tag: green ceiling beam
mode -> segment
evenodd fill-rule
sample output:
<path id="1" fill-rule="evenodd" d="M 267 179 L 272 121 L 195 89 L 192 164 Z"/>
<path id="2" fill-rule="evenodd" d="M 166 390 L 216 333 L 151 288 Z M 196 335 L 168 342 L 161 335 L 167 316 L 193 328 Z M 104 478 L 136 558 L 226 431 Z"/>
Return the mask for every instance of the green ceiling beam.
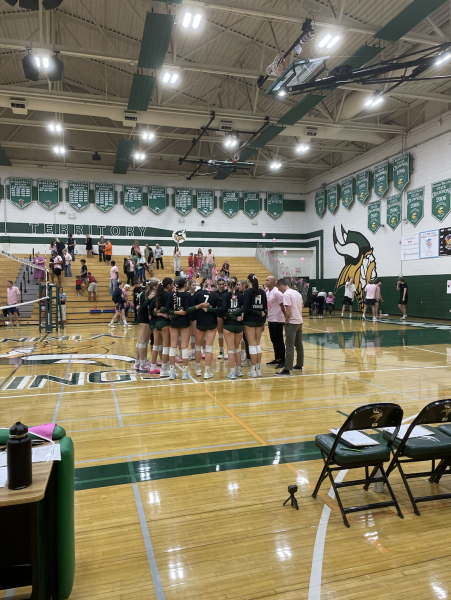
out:
<path id="1" fill-rule="evenodd" d="M 138 63 L 138 67 L 158 70 L 162 68 L 171 37 L 175 21 L 175 15 L 152 13 L 147 12 Z"/>
<path id="2" fill-rule="evenodd" d="M 128 106 L 128 110 L 141 111 L 147 111 L 156 82 L 156 77 L 138 74 L 134 74 Z"/>
<path id="3" fill-rule="evenodd" d="M 118 146 L 116 156 L 116 160 L 114 168 L 114 173 L 119 174 L 126 174 L 128 169 L 132 152 L 134 147 L 135 141 L 133 140 L 120 140 Z"/>
<path id="4" fill-rule="evenodd" d="M 426 17 L 449 1 L 447 0 L 415 0 L 405 8 L 376 33 L 374 34 L 374 38 L 393 42 L 398 40 L 422 22 Z"/>
<path id="5" fill-rule="evenodd" d="M 0 145 L 0 166 L 12 166 L 10 161 L 5 152 L 3 148 Z"/>
<path id="6" fill-rule="evenodd" d="M 311 95 L 309 94 L 304 96 L 302 100 L 279 119 L 278 123 L 284 125 L 294 125 L 302 118 L 306 115 L 318 104 L 325 98 L 325 96 L 319 95 Z"/>

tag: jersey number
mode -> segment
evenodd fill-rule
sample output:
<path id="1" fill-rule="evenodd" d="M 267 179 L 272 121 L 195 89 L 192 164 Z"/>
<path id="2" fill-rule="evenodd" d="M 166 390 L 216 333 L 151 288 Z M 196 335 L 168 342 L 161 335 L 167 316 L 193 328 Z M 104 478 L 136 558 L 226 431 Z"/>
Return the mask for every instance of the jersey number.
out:
<path id="1" fill-rule="evenodd" d="M 255 303 L 259 305 L 261 305 L 262 301 L 261 303 L 261 297 L 262 299 L 261 295 L 257 295 L 255 298 Z"/>

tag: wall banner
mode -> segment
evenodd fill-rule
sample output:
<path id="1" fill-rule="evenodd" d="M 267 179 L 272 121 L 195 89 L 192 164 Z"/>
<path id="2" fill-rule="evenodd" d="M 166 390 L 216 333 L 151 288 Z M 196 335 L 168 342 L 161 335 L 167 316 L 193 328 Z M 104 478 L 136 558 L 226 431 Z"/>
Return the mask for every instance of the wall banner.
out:
<path id="1" fill-rule="evenodd" d="M 356 175 L 356 193 L 358 201 L 363 204 L 365 203 L 369 196 L 370 190 L 370 171 L 366 170 Z"/>
<path id="2" fill-rule="evenodd" d="M 235 217 L 239 210 L 239 199 L 240 195 L 239 191 L 231 190 L 223 190 L 222 193 L 223 208 L 223 212 L 230 218 Z"/>
<path id="3" fill-rule="evenodd" d="M 432 184 L 432 216 L 441 222 L 443 221 L 450 212 L 451 208 L 451 179 L 441 181 Z"/>
<path id="4" fill-rule="evenodd" d="M 95 206 L 103 212 L 106 213 L 114 207 L 114 184 L 106 183 L 95 183 L 94 187 L 95 201 Z"/>
<path id="5" fill-rule="evenodd" d="M 124 208 L 132 214 L 136 213 L 142 209 L 143 187 L 140 185 L 124 184 L 123 188 Z"/>
<path id="6" fill-rule="evenodd" d="M 259 192 L 243 192 L 244 202 L 244 211 L 248 216 L 252 218 L 256 216 L 260 211 L 260 196 Z"/>
<path id="7" fill-rule="evenodd" d="M 401 194 L 398 194 L 387 197 L 387 224 L 393 231 L 397 228 L 401 221 L 402 217 L 402 198 Z"/>
<path id="8" fill-rule="evenodd" d="M 276 220 L 283 214 L 283 193 L 277 193 L 267 192 L 267 212 L 269 216 Z"/>
<path id="9" fill-rule="evenodd" d="M 154 214 L 158 215 L 162 213 L 166 208 L 166 188 L 157 186 L 148 186 L 148 207 Z"/>
<path id="10" fill-rule="evenodd" d="M 321 189 L 316 191 L 315 198 L 315 206 L 316 212 L 318 216 L 322 217 L 325 211 L 325 189 Z"/>
<path id="11" fill-rule="evenodd" d="M 341 182 L 341 200 L 342 204 L 345 208 L 349 210 L 351 206 L 354 201 L 354 179 L 355 178 L 351 177 L 346 179 Z"/>
<path id="12" fill-rule="evenodd" d="M 338 184 L 335 184 L 329 187 L 328 187 L 326 191 L 327 203 L 328 210 L 333 214 L 335 211 L 338 205 Z"/>
<path id="13" fill-rule="evenodd" d="M 374 168 L 374 190 L 377 196 L 381 198 L 384 196 L 388 189 L 388 161 Z"/>
<path id="14" fill-rule="evenodd" d="M 193 190 L 189 188 L 175 188 L 175 210 L 184 217 L 191 212 L 193 208 Z"/>
<path id="15" fill-rule="evenodd" d="M 69 181 L 68 185 L 69 203 L 71 207 L 79 212 L 83 211 L 89 204 L 89 182 L 75 182 Z"/>
<path id="16" fill-rule="evenodd" d="M 214 212 L 214 204 L 215 194 L 214 190 L 210 189 L 197 189 L 197 209 L 203 216 L 207 217 Z"/>
<path id="17" fill-rule="evenodd" d="M 410 178 L 410 154 L 408 152 L 398 157 L 394 158 L 393 163 L 393 180 L 395 189 L 401 192 L 404 188 L 409 182 Z"/>
<path id="18" fill-rule="evenodd" d="M 407 192 L 407 219 L 415 228 L 422 219 L 424 215 L 424 187 L 420 187 Z"/>
<path id="19" fill-rule="evenodd" d="M 59 202 L 59 181 L 57 180 L 38 179 L 38 203 L 42 206 L 48 210 L 50 210 L 57 206 Z"/>
<path id="20" fill-rule="evenodd" d="M 381 200 L 371 202 L 368 206 L 368 229 L 374 234 L 376 234 L 380 226 L 381 222 Z"/>
<path id="21" fill-rule="evenodd" d="M 9 184 L 10 186 L 10 201 L 16 206 L 21 209 L 26 208 L 32 201 L 32 179 L 24 178 L 10 178 Z"/>

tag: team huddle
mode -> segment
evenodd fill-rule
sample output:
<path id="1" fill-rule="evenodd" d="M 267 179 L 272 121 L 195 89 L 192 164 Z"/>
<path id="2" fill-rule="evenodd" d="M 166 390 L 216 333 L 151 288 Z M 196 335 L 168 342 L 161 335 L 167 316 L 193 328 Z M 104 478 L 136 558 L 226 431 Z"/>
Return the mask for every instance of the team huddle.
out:
<path id="1" fill-rule="evenodd" d="M 158 279 L 151 279 L 139 297 L 139 304 L 137 309 L 138 341 L 136 345 L 135 370 L 174 380 L 177 376 L 176 362 L 182 362 L 182 380 L 189 379 L 188 361 L 195 359 L 195 376 L 202 376 L 201 361 L 205 359 L 204 379 L 213 378 L 211 367 L 214 341 L 217 333 L 220 350 L 219 359 L 228 359 L 230 371 L 227 376 L 230 380 L 243 376 L 242 365 L 247 353 L 244 347 L 248 348 L 251 366 L 247 376 L 255 378 L 261 376 L 261 359 L 262 353 L 260 342 L 268 311 L 266 292 L 260 287 L 256 276 L 251 273 L 246 281 L 239 281 L 234 277 L 218 280 L 217 287 L 213 288 L 211 280 L 204 278 L 198 287 L 195 282 L 181 278 L 173 279 L 166 277 L 160 283 Z M 147 359 L 147 346 L 150 339 L 151 361 Z M 224 337 L 228 352 L 224 354 Z M 177 358 L 178 347 L 181 354 Z"/>

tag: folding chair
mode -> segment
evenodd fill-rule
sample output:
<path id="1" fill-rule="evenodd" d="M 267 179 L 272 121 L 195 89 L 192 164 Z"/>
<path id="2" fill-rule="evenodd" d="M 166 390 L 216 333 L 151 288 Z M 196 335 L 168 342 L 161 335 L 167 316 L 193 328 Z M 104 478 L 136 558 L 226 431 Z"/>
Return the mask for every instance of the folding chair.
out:
<path id="1" fill-rule="evenodd" d="M 402 440 L 396 439 L 393 444 L 395 451 L 391 462 L 387 470 L 387 477 L 397 467 L 400 473 L 414 510 L 415 514 L 420 515 L 417 503 L 421 502 L 451 498 L 451 493 L 414 497 L 407 480 L 416 478 L 429 476 L 429 482 L 438 484 L 443 474 L 451 474 L 451 432 L 448 425 L 441 425 L 431 431 L 431 436 L 410 438 L 410 435 L 416 425 L 427 425 L 446 422 L 450 420 L 451 412 L 451 402 L 448 398 L 432 402 L 425 406 L 411 424 Z M 405 463 L 425 462 L 431 460 L 431 470 L 405 474 L 401 465 Z M 435 467 L 435 460 L 440 460 L 439 466 Z M 387 438 L 388 434 L 384 432 L 383 437 Z"/>
<path id="2" fill-rule="evenodd" d="M 347 527 L 351 527 L 345 514 L 349 513 L 390 506 L 395 506 L 399 517 L 404 518 L 393 492 L 382 464 L 390 460 L 390 450 L 402 421 L 403 411 L 399 405 L 392 403 L 376 403 L 362 406 L 353 411 L 348 417 L 336 435 L 330 434 L 316 435 L 315 444 L 320 450 L 324 461 L 324 466 L 312 495 L 315 499 L 322 483 L 328 475 L 331 482 L 344 523 Z M 386 484 L 392 500 L 357 506 L 343 507 L 338 491 L 339 488 L 360 485 L 365 485 L 367 490 L 368 484 L 382 482 Z M 394 427 L 395 429 L 392 437 L 388 440 L 387 444 L 381 443 L 376 446 L 361 447 L 357 451 L 341 441 L 342 436 L 345 432 L 359 430 L 370 430 L 376 427 Z M 331 473 L 344 469 L 355 469 L 357 468 L 365 468 L 365 479 L 361 479 L 336 483 Z M 373 473 L 369 476 L 369 466 L 374 466 Z M 379 469 L 382 476 L 375 476 Z"/>

